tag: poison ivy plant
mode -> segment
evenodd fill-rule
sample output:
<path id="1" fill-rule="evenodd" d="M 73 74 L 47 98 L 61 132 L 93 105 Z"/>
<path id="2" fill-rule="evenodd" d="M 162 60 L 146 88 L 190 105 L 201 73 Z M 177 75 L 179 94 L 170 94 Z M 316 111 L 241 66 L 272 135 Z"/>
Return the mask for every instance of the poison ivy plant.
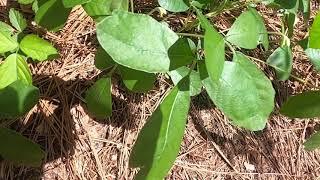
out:
<path id="1" fill-rule="evenodd" d="M 18 0 L 23 4 L 31 4 L 35 12 L 35 22 L 50 31 L 57 31 L 62 29 L 73 7 L 80 6 L 96 21 L 96 32 L 99 45 L 95 58 L 95 65 L 101 72 L 101 77 L 87 90 L 85 100 L 90 114 L 100 119 L 105 119 L 112 115 L 112 78 L 120 78 L 127 90 L 144 94 L 153 89 L 158 74 L 169 75 L 174 86 L 144 125 L 132 150 L 130 161 L 131 167 L 140 168 L 137 179 L 163 179 L 170 169 L 179 151 L 190 106 L 191 96 L 195 96 L 205 90 L 213 102 L 231 121 L 236 126 L 253 131 L 258 131 L 264 129 L 270 115 L 274 109 L 275 91 L 270 80 L 252 60 L 256 60 L 275 69 L 277 77 L 275 80 L 285 81 L 291 77 L 293 58 L 292 51 L 295 45 L 290 39 L 294 32 L 295 23 L 298 15 L 302 12 L 307 24 L 310 14 L 310 0 L 287 1 L 283 0 L 240 1 L 180 0 L 157 0 L 162 11 L 181 12 L 189 12 L 187 20 L 177 34 L 166 22 L 166 17 L 160 23 L 159 19 L 150 16 L 156 9 L 147 14 L 128 12 L 129 0 Z M 20 100 L 9 112 L 20 116 L 33 106 L 35 102 L 27 98 L 29 94 L 36 94 L 32 86 L 31 76 L 25 61 L 25 57 L 29 57 L 34 60 L 41 61 L 57 56 L 57 50 L 48 42 L 35 35 L 23 35 L 22 31 L 27 27 L 25 21 L 17 11 L 11 10 L 10 15 L 10 21 L 16 30 L 4 23 L 0 23 L 0 53 L 4 53 L 6 59 L 0 67 L 0 74 L 12 74 L 9 79 L 0 77 L 0 98 L 7 98 L 16 94 L 16 99 L 23 99 L 29 106 L 20 106 Z M 285 103 L 280 112 L 292 118 L 318 117 L 319 106 L 317 102 L 320 96 L 318 92 L 314 91 L 292 97 Z M 262 2 L 273 8 L 281 9 L 282 25 L 281 32 L 268 32 L 263 18 L 254 7 L 257 2 Z M 319 16 L 317 14 L 305 44 L 305 51 L 316 68 L 320 68 L 319 51 L 320 47 L 319 40 Z M 210 18 L 227 10 L 236 9 L 240 7 L 246 8 L 234 21 L 226 35 L 211 23 Z M 267 58 L 262 60 L 243 54 L 249 50 L 256 49 L 263 47 L 264 54 L 272 54 Z M 269 50 L 269 35 L 281 36 L 282 41 L 275 51 Z M 319 143 L 317 133 L 305 145 L 307 149 L 314 149 Z M 16 93 L 17 87 L 24 89 Z M 23 36 L 18 38 L 16 32 Z M 198 42 L 196 47 L 193 42 Z M 233 61 L 229 60 L 233 55 Z"/>
<path id="2" fill-rule="evenodd" d="M 57 50 L 48 42 L 35 35 L 29 34 L 25 35 L 24 32 L 27 27 L 27 21 L 19 11 L 10 8 L 9 15 L 10 22 L 13 27 L 3 22 L 0 22 L 0 53 L 3 58 L 0 64 L 0 120 L 12 119 L 16 119 L 22 116 L 33 108 L 37 104 L 39 97 L 39 89 L 32 84 L 32 75 L 27 62 L 28 57 L 37 61 L 43 61 L 58 54 Z M 19 165 L 37 166 L 41 165 L 44 154 L 39 145 L 36 144 L 30 141 L 26 138 L 11 130 L 0 126 L 0 156 L 5 159 Z M 21 149 L 25 149 L 22 153 Z"/>

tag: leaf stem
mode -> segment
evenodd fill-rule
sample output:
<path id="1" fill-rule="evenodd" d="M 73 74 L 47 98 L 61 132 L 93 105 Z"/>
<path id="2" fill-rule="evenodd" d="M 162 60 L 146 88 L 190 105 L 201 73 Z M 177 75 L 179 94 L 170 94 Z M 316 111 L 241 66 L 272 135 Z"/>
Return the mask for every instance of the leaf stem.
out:
<path id="1" fill-rule="evenodd" d="M 134 13 L 134 0 L 130 0 L 131 12 Z"/>
<path id="2" fill-rule="evenodd" d="M 180 36 L 191 37 L 200 38 L 204 38 L 204 35 L 199 34 L 187 33 L 175 33 Z"/>
<path id="3" fill-rule="evenodd" d="M 236 52 L 234 48 L 229 42 L 225 40 L 225 43 L 229 48 L 232 52 L 234 55 Z"/>

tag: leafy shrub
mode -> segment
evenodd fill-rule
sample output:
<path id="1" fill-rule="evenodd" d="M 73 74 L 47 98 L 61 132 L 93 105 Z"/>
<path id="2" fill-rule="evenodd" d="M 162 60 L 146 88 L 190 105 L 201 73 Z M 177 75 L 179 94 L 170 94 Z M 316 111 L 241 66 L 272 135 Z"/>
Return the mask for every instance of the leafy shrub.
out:
<path id="1" fill-rule="evenodd" d="M 112 111 L 111 80 L 113 74 L 119 73 L 124 84 L 131 91 L 144 93 L 151 90 L 158 74 L 163 73 L 168 74 L 172 79 L 174 86 L 143 127 L 133 148 L 130 159 L 130 166 L 140 168 L 137 179 L 161 179 L 166 176 L 178 154 L 184 131 L 190 104 L 191 96 L 196 96 L 204 90 L 208 93 L 214 104 L 230 119 L 233 125 L 253 131 L 263 130 L 274 107 L 275 91 L 270 80 L 251 60 L 256 60 L 266 64 L 275 69 L 278 80 L 283 81 L 290 79 L 293 63 L 291 38 L 293 34 L 294 24 L 299 12 L 303 13 L 306 23 L 308 23 L 310 12 L 310 0 L 294 0 L 290 1 L 274 0 L 248 1 L 244 2 L 231 0 L 222 2 L 207 0 L 190 1 L 182 0 L 158 0 L 161 7 L 156 9 L 162 13 L 166 11 L 177 12 L 192 12 L 198 17 L 187 24 L 191 26 L 191 31 L 175 33 L 165 22 L 160 22 L 148 15 L 129 12 L 129 0 L 18 0 L 22 4 L 32 4 L 37 24 L 51 31 L 57 31 L 62 28 L 72 8 L 77 5 L 81 5 L 88 14 L 96 20 L 97 36 L 100 46 L 97 51 L 95 59 L 95 66 L 107 74 L 87 90 L 86 97 L 87 107 L 91 114 L 101 119 L 111 116 Z M 34 35 L 28 35 L 23 38 L 19 45 L 8 27 L 0 36 L 6 35 L 4 39 L 6 43 L 0 46 L 0 50 L 7 52 L 19 49 L 29 57 L 41 61 L 48 58 L 56 53 L 55 49 L 41 39 Z M 305 93 L 290 98 L 281 109 L 281 113 L 290 117 L 306 118 L 319 116 L 319 100 L 320 95 L 318 91 Z M 320 19 L 319 14 L 315 19 L 308 38 L 301 44 L 317 70 L 320 66 L 319 45 L 320 27 Z M 282 32 L 268 32 L 263 19 L 254 6 L 258 3 L 263 3 L 273 8 L 280 9 L 283 19 Z M 246 7 L 245 11 L 237 18 L 226 34 L 217 31 L 208 19 L 227 10 L 236 9 L 240 7 Z M 261 49 L 269 50 L 269 34 L 281 36 L 281 44 L 270 56 L 266 61 L 261 60 L 245 55 L 243 50 Z M 11 12 L 10 19 L 20 19 L 11 23 L 18 30 L 22 30 L 26 26 L 21 15 L 15 15 Z M 315 134 L 306 144 L 307 149 L 313 149 L 320 145 L 319 134 Z M 31 82 L 29 74 L 26 79 L 25 71 L 17 75 L 18 79 L 26 83 Z M 32 42 L 37 48 L 40 43 L 44 54 L 38 52 L 32 47 L 28 46 Z M 25 63 L 22 56 L 16 54 L 11 57 L 19 57 L 21 62 Z M 10 87 L 12 82 L 3 84 L 2 88 Z M 231 61 L 227 60 L 226 54 L 234 56 Z M 192 33 L 196 30 L 201 29 L 201 34 Z M 6 73 L 6 62 L 1 65 Z M 17 115 L 25 113 L 26 109 L 22 109 Z"/>
<path id="2" fill-rule="evenodd" d="M 48 42 L 33 34 L 29 34 L 25 35 L 24 32 L 27 26 L 27 21 L 20 12 L 14 9 L 10 9 L 9 16 L 11 26 L 3 22 L 0 22 L 0 54 L 5 58 L 0 67 L 0 119 L 15 119 L 25 114 L 38 102 L 39 96 L 39 89 L 32 85 L 32 75 L 27 63 L 27 59 L 30 59 L 36 62 L 46 60 L 57 56 L 58 54 L 57 50 Z M 4 127 L 0 127 L 0 140 L 2 145 L 0 149 L 0 155 L 5 159 L 10 160 L 16 163 L 34 166 L 39 166 L 44 155 L 44 154 L 39 145 L 35 144 L 17 133 Z M 20 151 L 23 147 L 24 151 Z"/>

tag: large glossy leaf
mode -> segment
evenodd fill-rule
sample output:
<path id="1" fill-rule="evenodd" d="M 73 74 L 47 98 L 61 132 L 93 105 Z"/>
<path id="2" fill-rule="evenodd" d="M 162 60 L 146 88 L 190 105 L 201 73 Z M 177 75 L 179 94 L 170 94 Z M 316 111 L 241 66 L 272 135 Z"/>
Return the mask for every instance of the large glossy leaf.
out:
<path id="1" fill-rule="evenodd" d="M 187 11 L 189 8 L 189 0 L 158 0 L 158 2 L 160 5 L 160 6 L 169 11 L 174 12 L 180 12 Z"/>
<path id="2" fill-rule="evenodd" d="M 310 151 L 313 150 L 314 150 L 320 147 L 320 132 L 316 132 L 318 133 L 313 134 L 304 144 L 305 149 Z"/>
<path id="3" fill-rule="evenodd" d="M 169 48 L 178 40 L 178 36 L 170 29 L 149 16 L 141 14 L 137 14 L 121 11 L 114 11 L 112 16 L 107 17 L 97 24 L 97 33 L 98 39 L 101 45 L 110 56 L 118 63 L 129 68 L 150 73 L 165 72 L 169 71 L 171 63 L 168 52 Z"/>
<path id="4" fill-rule="evenodd" d="M 129 6 L 128 0 L 92 0 L 84 5 L 83 6 L 83 7 L 89 16 L 95 17 L 100 16 L 104 16 L 111 15 L 114 10 L 122 10 L 127 11 L 128 9 L 128 4 Z"/>
<path id="5" fill-rule="evenodd" d="M 275 92 L 270 81 L 259 68 L 242 54 L 238 52 L 234 55 L 234 62 L 225 62 L 223 73 L 219 82 L 214 82 L 202 75 L 203 83 L 210 97 L 218 108 L 223 111 L 226 116 L 230 118 L 235 125 L 254 131 L 261 130 L 265 127 L 268 118 L 274 107 L 274 102 Z M 200 68 L 202 72 L 206 68 Z"/>
<path id="6" fill-rule="evenodd" d="M 255 9 L 251 8 L 250 9 L 242 13 L 236 20 L 228 32 L 226 36 L 226 40 L 242 48 L 250 49 L 254 49 L 256 48 L 258 44 L 262 43 L 265 49 L 268 49 L 269 45 L 269 43 L 267 31 L 262 18 L 258 12 Z"/>
<path id="7" fill-rule="evenodd" d="M 0 119 L 5 118 L 16 118 L 21 116 L 28 112 L 29 110 L 35 106 L 38 101 L 39 97 L 39 89 L 31 85 L 26 84 L 20 80 L 18 80 L 3 89 L 0 90 Z"/>
<path id="8" fill-rule="evenodd" d="M 91 1 L 92 0 L 62 0 L 64 7 L 69 8 L 71 8 L 77 5 L 79 5 L 87 3 Z"/>
<path id="9" fill-rule="evenodd" d="M 42 61 L 54 58 L 58 56 L 58 52 L 57 51 L 51 43 L 45 40 L 44 40 L 36 35 L 32 35 L 32 34 L 24 37 L 21 42 L 20 45 L 21 50 L 29 57 L 30 57 L 35 60 Z"/>
<path id="10" fill-rule="evenodd" d="M 311 91 L 309 92 L 304 92 L 304 93 L 289 97 L 289 99 L 285 102 L 280 111 L 280 113 L 289 117 L 294 118 L 309 118 L 320 117 L 320 91 Z"/>
<path id="11" fill-rule="evenodd" d="M 278 79 L 279 79 L 283 81 L 287 80 L 290 77 L 292 69 L 293 59 L 291 48 L 289 46 L 285 45 L 285 46 L 277 48 L 270 56 L 267 61 L 267 63 L 275 68 L 277 75 Z"/>
<path id="12" fill-rule="evenodd" d="M 107 78 L 102 78 L 97 81 L 92 87 L 90 87 L 86 93 L 86 101 L 89 112 L 94 116 L 100 119 L 103 119 L 108 117 L 111 116 L 112 112 L 112 106 L 111 85 L 111 78 L 109 77 Z"/>
<path id="13" fill-rule="evenodd" d="M 4 88 L 10 84 L 18 80 L 21 80 L 24 84 L 31 85 L 32 81 L 31 72 L 24 58 L 21 56 L 17 54 L 12 54 L 6 58 L 4 62 L 0 65 L 0 89 Z"/>
<path id="14" fill-rule="evenodd" d="M 39 145 L 34 143 L 28 139 L 16 132 L 12 130 L 6 128 L 0 127 L 0 156 L 5 159 L 18 165 L 24 165 L 28 166 L 39 167 L 40 166 L 45 155 L 44 151 L 41 149 Z"/>
<path id="15" fill-rule="evenodd" d="M 3 53 L 14 50 L 18 47 L 18 44 L 13 36 L 12 32 L 9 25 L 5 24 L 6 23 L 1 23 L 0 30 L 0 53 Z"/>
<path id="16" fill-rule="evenodd" d="M 201 11 L 197 10 L 197 14 L 200 20 L 201 24 L 201 26 L 205 29 L 204 46 L 206 60 L 205 61 L 208 73 L 210 78 L 214 81 L 218 81 L 222 73 L 225 59 L 225 42 L 222 36 L 212 27 L 210 23 L 206 18 L 201 12 Z"/>
<path id="17" fill-rule="evenodd" d="M 118 68 L 120 71 L 121 76 L 124 83 L 127 88 L 132 91 L 141 93 L 146 92 L 150 90 L 154 87 L 154 83 L 156 80 L 156 74 L 143 72 L 141 71 L 134 70 L 123 66 L 119 66 Z"/>
<path id="18" fill-rule="evenodd" d="M 193 70 L 191 71 L 190 75 L 189 74 L 190 70 L 190 68 L 183 66 L 185 67 L 181 67 L 173 71 L 170 71 L 169 74 L 174 84 L 176 85 L 184 78 L 189 75 L 189 77 L 190 77 L 190 96 L 195 96 L 201 93 L 202 87 L 201 79 L 200 78 L 200 74 L 197 72 Z"/>
<path id="19" fill-rule="evenodd" d="M 72 9 L 73 8 L 65 8 L 63 5 L 62 0 L 49 0 L 44 3 L 44 4 L 40 6 L 36 13 L 35 17 L 35 21 L 41 26 L 46 28 L 50 31 L 54 31 L 52 32 L 58 31 L 63 27 Z"/>
<path id="20" fill-rule="evenodd" d="M 26 20 L 20 12 L 12 8 L 11 8 L 9 12 L 9 18 L 12 25 L 14 27 L 19 31 L 21 32 L 27 27 L 27 23 Z"/>
<path id="21" fill-rule="evenodd" d="M 178 154 L 184 131 L 190 104 L 189 85 L 188 78 L 185 78 L 175 87 L 171 91 L 152 115 L 142 129 L 132 150 L 130 158 L 130 167 L 140 167 L 140 171 L 135 179 L 163 179 L 167 174 L 175 160 Z"/>

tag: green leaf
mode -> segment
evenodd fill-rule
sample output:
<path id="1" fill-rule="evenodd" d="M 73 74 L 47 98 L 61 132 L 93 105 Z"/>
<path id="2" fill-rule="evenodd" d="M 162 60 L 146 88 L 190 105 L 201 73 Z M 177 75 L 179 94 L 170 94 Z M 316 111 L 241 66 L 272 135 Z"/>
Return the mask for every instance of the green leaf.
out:
<path id="1" fill-rule="evenodd" d="M 196 58 L 191 48 L 191 43 L 189 42 L 187 38 L 180 38 L 169 48 L 168 53 L 170 61 L 170 70 L 174 70 L 178 68 L 192 63 L 192 61 L 196 59 Z"/>
<path id="2" fill-rule="evenodd" d="M 18 0 L 18 3 L 24 5 L 30 4 L 34 2 L 34 0 Z"/>
<path id="3" fill-rule="evenodd" d="M 33 34 L 29 35 L 26 35 L 22 40 L 20 44 L 20 49 L 29 57 L 30 57 L 35 60 L 42 61 L 50 59 L 52 59 L 58 56 L 58 52 L 57 51 L 51 43 L 45 40 L 44 40 L 36 35 L 31 35 Z"/>
<path id="4" fill-rule="evenodd" d="M 320 39 L 319 41 L 320 37 L 320 13 L 318 13 L 315 18 L 312 26 L 309 33 L 309 48 L 318 49 L 320 49 Z"/>
<path id="5" fill-rule="evenodd" d="M 280 47 L 275 50 L 270 56 L 267 61 L 268 64 L 275 68 L 277 75 L 278 79 L 282 80 L 280 81 L 284 81 L 286 80 L 290 77 L 292 69 L 293 59 L 293 57 L 292 52 L 290 47 L 286 45 L 282 46 L 284 47 Z"/>
<path id="6" fill-rule="evenodd" d="M 152 73 L 148 73 L 127 68 L 123 66 L 119 66 L 118 68 L 120 71 L 121 76 L 124 83 L 127 88 L 132 91 L 142 93 L 147 92 L 153 88 L 154 87 L 154 83 L 156 80 L 156 75 Z"/>
<path id="7" fill-rule="evenodd" d="M 7 160 L 8 160 L 18 165 L 23 165 L 35 167 L 40 167 L 40 166 L 45 155 L 44 151 L 41 149 L 39 145 L 34 143 L 20 134 L 12 130 L 5 128 L 1 127 L 0 130 L 0 156 Z"/>
<path id="8" fill-rule="evenodd" d="M 307 22 L 309 20 L 311 11 L 311 7 L 310 0 L 299 0 L 299 10 L 302 11 L 304 18 L 305 22 Z"/>
<path id="9" fill-rule="evenodd" d="M 188 1 L 190 0 L 158 0 L 159 5 L 163 8 L 169 11 L 174 12 L 183 12 L 188 10 L 189 8 L 189 3 Z"/>
<path id="10" fill-rule="evenodd" d="M 309 151 L 315 150 L 316 149 L 320 147 L 320 132 L 316 132 L 318 133 L 313 134 L 304 144 L 305 149 Z"/>
<path id="11" fill-rule="evenodd" d="M 0 30 L 0 53 L 3 53 L 14 50 L 18 47 L 18 44 L 15 39 L 15 38 L 11 36 L 13 35 L 10 28 L 5 23 L 1 23 Z"/>
<path id="12" fill-rule="evenodd" d="M 175 86 L 152 115 L 142 129 L 132 150 L 129 163 L 131 167 L 140 167 L 140 171 L 135 179 L 163 179 L 167 174 L 175 160 L 179 152 L 180 146 L 183 136 L 190 104 L 190 95 L 188 78 L 184 78 L 176 87 Z"/>
<path id="13" fill-rule="evenodd" d="M 226 36 L 226 40 L 232 43 L 233 44 L 246 49 L 255 49 L 261 42 L 266 50 L 267 50 L 269 46 L 269 43 L 267 31 L 265 26 L 264 23 L 263 19 L 255 9 L 251 8 L 250 9 L 242 13 L 236 20 L 230 29 Z"/>
<path id="14" fill-rule="evenodd" d="M 0 90 L 0 119 L 17 118 L 21 116 L 22 116 L 35 106 L 37 104 L 39 97 L 39 89 L 31 85 L 26 84 L 20 80 L 17 80 L 3 89 Z"/>
<path id="15" fill-rule="evenodd" d="M 311 118 L 320 117 L 320 91 L 311 91 L 309 92 L 304 92 L 304 93 L 289 97 L 289 98 L 280 109 L 280 113 L 291 118 Z"/>
<path id="16" fill-rule="evenodd" d="M 23 57 L 17 54 L 12 54 L 6 58 L 4 62 L 0 65 L 0 89 L 2 89 L 6 87 L 12 83 L 18 80 L 21 80 L 24 84 L 31 85 L 32 85 L 32 77 L 31 72 L 27 64 L 27 63 Z"/>
<path id="17" fill-rule="evenodd" d="M 88 15 L 92 17 L 105 16 L 111 15 L 114 10 L 120 10 L 127 11 L 128 9 L 129 4 L 128 0 L 92 0 L 84 5 L 83 6 L 84 10 L 86 11 Z"/>
<path id="18" fill-rule="evenodd" d="M 169 71 L 171 62 L 169 58 L 168 49 L 178 40 L 178 36 L 170 29 L 149 16 L 141 14 L 137 14 L 121 11 L 114 11 L 112 16 L 107 17 L 97 24 L 97 36 L 100 43 L 103 48 L 112 58 L 115 61 L 119 64 L 129 68 L 150 73 L 165 72 Z"/>
<path id="19" fill-rule="evenodd" d="M 262 130 L 265 126 L 269 116 L 274 107 L 274 102 L 275 92 L 270 81 L 259 68 L 241 53 L 238 52 L 234 55 L 233 62 L 225 62 L 223 73 L 219 82 L 214 82 L 207 78 L 201 72 L 201 77 L 203 79 L 203 84 L 214 103 L 226 116 L 230 118 L 235 125 L 254 131 Z M 202 72 L 206 68 L 200 68 Z"/>
<path id="20" fill-rule="evenodd" d="M 14 31 L 15 31 L 14 28 L 13 28 L 9 25 L 5 23 L 0 21 L 0 31 L 4 33 L 9 35 L 13 35 Z"/>
<path id="21" fill-rule="evenodd" d="M 19 32 L 21 32 L 27 27 L 27 23 L 26 20 L 20 12 L 12 8 L 11 8 L 9 12 L 9 16 L 10 22 L 14 28 L 15 27 Z"/>
<path id="22" fill-rule="evenodd" d="M 316 70 L 319 71 L 320 71 L 320 49 L 317 49 L 309 48 L 305 50 L 305 52 L 310 59 L 310 60 L 315 67 Z"/>
<path id="23" fill-rule="evenodd" d="M 87 3 L 91 1 L 92 0 L 62 0 L 63 4 L 65 8 L 71 8 L 75 6 Z"/>
<path id="24" fill-rule="evenodd" d="M 95 65 L 98 69 L 103 70 L 110 68 L 115 65 L 115 63 L 108 53 L 106 53 L 104 49 L 100 47 L 97 50 L 96 54 L 95 55 Z"/>
<path id="25" fill-rule="evenodd" d="M 55 32 L 60 30 L 64 25 L 67 20 L 72 8 L 65 8 L 63 5 L 62 0 L 48 0 L 42 5 L 41 5 L 36 13 L 35 18 L 36 23 L 41 26 L 44 27 L 50 31 L 51 31 Z"/>
<path id="26" fill-rule="evenodd" d="M 197 14 L 201 23 L 202 26 L 205 30 L 204 44 L 205 56 L 206 60 L 205 61 L 209 76 L 213 81 L 218 81 L 222 73 L 225 59 L 225 42 L 222 36 L 212 27 L 210 23 L 206 18 L 201 12 L 201 11 L 197 10 Z"/>
<path id="27" fill-rule="evenodd" d="M 190 96 L 195 96 L 201 93 L 202 87 L 202 85 L 199 72 L 192 70 L 189 77 L 190 77 Z M 183 66 L 185 67 L 181 67 L 173 71 L 170 71 L 169 74 L 175 86 L 176 85 L 181 81 L 181 80 L 187 76 L 188 76 L 189 72 L 190 72 L 190 68 Z"/>
<path id="28" fill-rule="evenodd" d="M 102 78 L 97 81 L 92 87 L 90 87 L 86 93 L 86 101 L 89 112 L 94 116 L 100 119 L 103 119 L 108 117 L 111 116 L 112 112 L 112 106 L 111 85 L 111 79 L 110 77 L 108 78 Z"/>
<path id="29" fill-rule="evenodd" d="M 318 13 L 314 20 L 314 21 L 309 33 L 309 37 L 303 45 L 304 45 L 305 52 L 308 56 L 310 59 L 310 60 L 315 67 L 317 71 L 320 71 L 320 40 L 319 42 L 320 36 L 320 13 Z M 306 43 L 308 43 L 308 46 L 305 46 Z"/>

